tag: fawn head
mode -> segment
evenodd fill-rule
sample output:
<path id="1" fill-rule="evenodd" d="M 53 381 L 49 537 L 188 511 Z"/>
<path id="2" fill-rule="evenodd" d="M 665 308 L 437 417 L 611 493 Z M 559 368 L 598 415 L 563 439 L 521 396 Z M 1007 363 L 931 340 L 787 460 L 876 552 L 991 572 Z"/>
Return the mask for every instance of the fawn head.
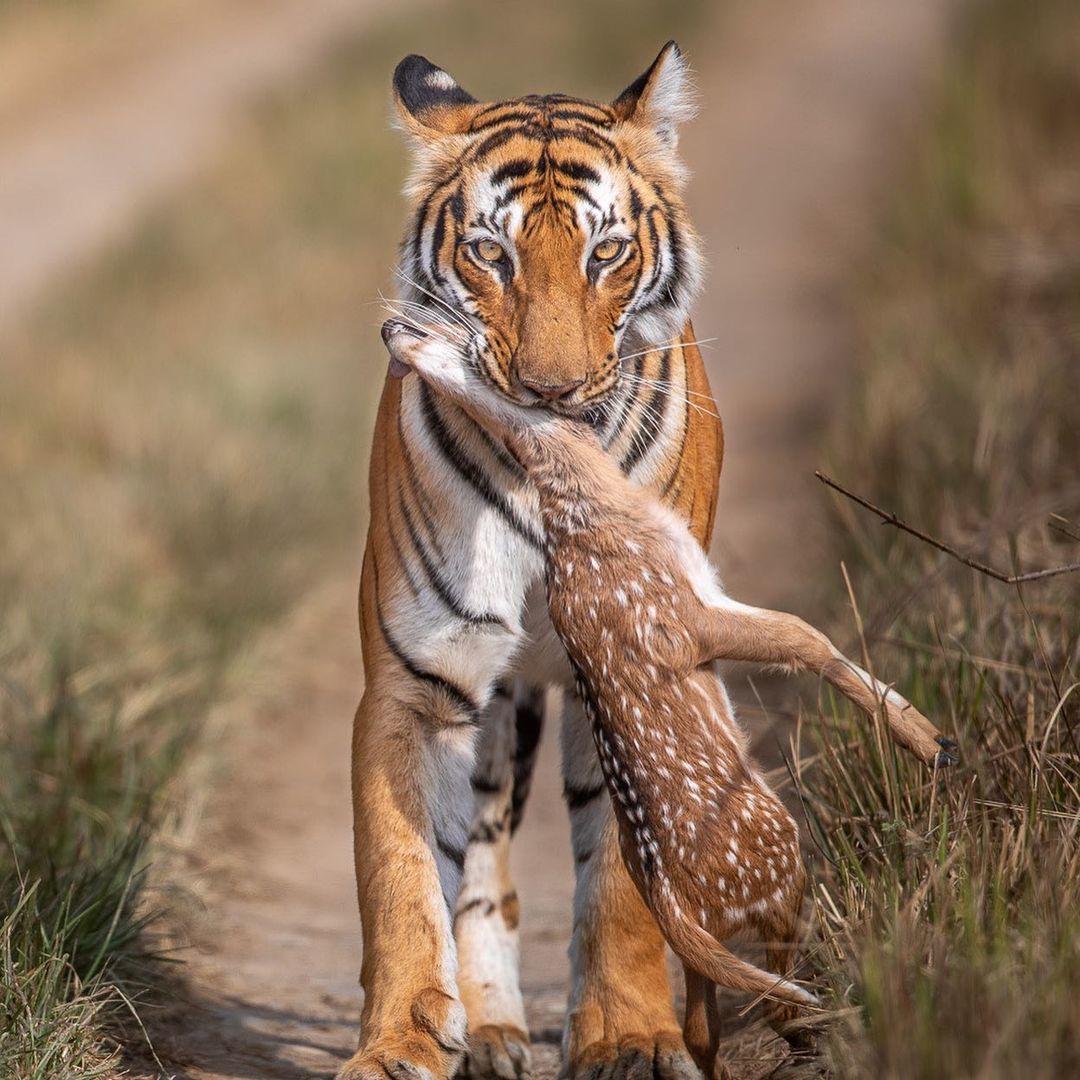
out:
<path id="1" fill-rule="evenodd" d="M 392 376 L 400 378 L 413 371 L 427 384 L 465 411 L 482 426 L 504 440 L 534 430 L 555 426 L 560 421 L 553 414 L 514 402 L 495 390 L 480 368 L 480 352 L 485 345 L 479 332 L 440 325 L 423 327 L 392 317 L 382 325 L 382 337 L 389 353 L 389 371 Z"/>

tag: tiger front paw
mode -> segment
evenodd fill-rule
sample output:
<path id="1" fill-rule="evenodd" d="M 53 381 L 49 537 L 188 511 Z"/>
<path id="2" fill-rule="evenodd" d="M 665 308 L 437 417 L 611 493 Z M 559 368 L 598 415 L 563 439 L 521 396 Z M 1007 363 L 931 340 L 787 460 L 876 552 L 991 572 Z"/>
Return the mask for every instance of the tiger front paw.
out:
<path id="1" fill-rule="evenodd" d="M 413 1000 L 408 1017 L 403 1017 L 400 1024 L 385 1027 L 365 1040 L 361 1047 L 336 1075 L 338 1080 L 451 1080 L 459 1068 L 466 1049 L 466 1014 L 461 1002 L 435 987 L 419 992 Z"/>

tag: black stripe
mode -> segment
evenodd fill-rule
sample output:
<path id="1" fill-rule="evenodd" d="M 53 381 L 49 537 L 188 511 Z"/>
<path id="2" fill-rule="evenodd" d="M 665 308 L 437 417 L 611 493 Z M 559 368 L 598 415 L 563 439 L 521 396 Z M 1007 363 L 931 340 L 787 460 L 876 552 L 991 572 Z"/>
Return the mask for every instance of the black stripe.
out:
<path id="1" fill-rule="evenodd" d="M 399 507 L 405 522 L 407 531 L 429 581 L 439 598 L 454 615 L 463 621 L 476 625 L 498 625 L 509 629 L 500 617 L 492 613 L 483 612 L 477 613 L 466 607 L 454 594 L 441 569 L 432 559 L 430 554 L 425 546 L 406 503 L 399 493 Z"/>
<path id="2" fill-rule="evenodd" d="M 500 184 L 509 179 L 521 178 L 529 174 L 534 166 L 533 160 L 525 159 L 514 159 L 503 164 L 493 171 L 490 177 L 491 184 Z"/>
<path id="3" fill-rule="evenodd" d="M 493 901 L 485 898 L 476 898 L 465 905 L 456 912 L 454 916 L 455 921 L 466 914 L 480 907 L 484 907 L 484 915 L 488 916 L 494 913 L 496 905 Z"/>
<path id="4" fill-rule="evenodd" d="M 620 467 L 626 475 L 644 458 L 654 445 L 660 433 L 663 417 L 662 409 L 668 397 L 668 392 L 665 386 L 659 385 L 654 387 L 649 400 L 643 410 L 636 434 L 629 451 L 620 462 Z M 661 367 L 657 382 L 665 383 L 670 373 L 670 354 L 668 350 L 664 350 L 661 355 Z"/>
<path id="5" fill-rule="evenodd" d="M 447 841 L 436 835 L 436 844 L 438 851 L 452 861 L 458 869 L 464 869 L 465 859 L 465 851 L 454 847 Z"/>
<path id="6" fill-rule="evenodd" d="M 422 519 L 428 533 L 428 539 L 438 559 L 444 562 L 446 557 L 438 538 L 438 533 L 431 511 L 430 502 L 403 431 L 401 412 L 399 408 L 398 415 L 398 431 L 407 482 L 413 494 Z"/>
<path id="7" fill-rule="evenodd" d="M 485 445 L 500 464 L 517 477 L 525 476 L 525 471 L 518 460 L 512 456 L 506 447 L 494 438 L 467 413 L 462 413 L 463 419 L 479 440 Z"/>
<path id="8" fill-rule="evenodd" d="M 550 141 L 557 143 L 579 141 L 605 154 L 612 163 L 617 166 L 625 163 L 629 167 L 631 172 L 636 174 L 637 170 L 632 164 L 629 158 L 625 158 L 622 152 L 614 141 L 589 127 L 577 126 L 567 132 L 552 132 Z"/>
<path id="9" fill-rule="evenodd" d="M 518 703 L 516 710 L 516 743 L 513 764 L 513 783 L 511 803 L 511 832 L 516 831 L 522 820 L 530 789 L 544 717 L 543 707 L 544 691 L 532 689 L 524 699 Z"/>
<path id="10" fill-rule="evenodd" d="M 645 219 L 653 249 L 654 267 L 649 280 L 641 294 L 642 298 L 646 298 L 653 292 L 662 274 L 664 262 L 659 233 L 655 223 L 655 214 L 660 213 L 656 207 L 650 207 Z M 647 301 L 646 305 L 640 310 L 645 310 L 651 305 L 652 301 Z"/>
<path id="11" fill-rule="evenodd" d="M 686 383 L 679 449 L 674 459 L 674 465 L 671 473 L 660 490 L 661 499 L 666 500 L 676 480 L 681 472 L 689 432 L 690 410 L 689 402 L 690 398 L 689 376 L 685 366 L 685 349 L 679 349 L 683 356 L 683 376 Z"/>
<path id="12" fill-rule="evenodd" d="M 447 428 L 440 415 L 433 395 L 426 383 L 422 383 L 420 389 L 423 415 L 442 454 L 458 473 L 492 508 L 496 510 L 509 526 L 538 551 L 542 550 L 543 540 L 533 527 L 523 520 L 514 508 L 495 487 L 490 479 L 477 463 L 467 454 Z"/>
<path id="13" fill-rule="evenodd" d="M 386 624 L 378 598 L 376 581 L 376 613 L 380 629 L 390 651 L 412 677 L 427 683 L 444 694 L 466 714 L 468 724 L 473 725 L 479 724 L 480 710 L 477 704 L 457 685 L 440 675 L 423 668 L 410 658 L 392 636 Z"/>
<path id="14" fill-rule="evenodd" d="M 568 783 L 564 784 L 563 796 L 569 810 L 573 811 L 583 808 L 601 795 L 605 789 L 605 784 L 602 782 L 593 786 L 585 787 L 574 787 Z"/>
<path id="15" fill-rule="evenodd" d="M 599 117 L 579 110 L 571 109 L 558 109 L 550 113 L 550 117 L 553 121 L 560 122 L 565 122 L 578 121 L 590 125 L 594 125 L 610 126 L 610 120 L 605 125 Z"/>
<path id="16" fill-rule="evenodd" d="M 439 259 L 445 236 L 446 219 L 450 207 L 452 196 L 448 196 L 441 204 L 437 212 L 432 234 L 431 251 L 432 266 L 431 271 L 432 276 L 439 285 L 445 286 L 446 278 L 439 268 Z"/>
<path id="17" fill-rule="evenodd" d="M 543 709 L 543 690 L 535 690 L 528 699 L 521 702 L 516 709 L 516 724 L 517 740 L 514 756 L 521 760 L 526 760 L 536 752 L 542 728 L 544 714 Z"/>
<path id="18" fill-rule="evenodd" d="M 542 141 L 529 130 L 524 130 L 517 124 L 511 124 L 510 126 L 498 128 L 484 139 L 467 154 L 467 161 L 471 164 L 478 162 L 486 155 L 508 142 L 516 136 L 535 142 Z"/>
<path id="19" fill-rule="evenodd" d="M 630 389 L 622 403 L 619 415 L 614 427 L 609 434 L 607 440 L 607 445 L 610 446 L 616 442 L 621 434 L 626 424 L 633 406 L 637 402 L 640 384 L 635 380 L 642 376 L 645 357 L 640 355 L 634 359 L 634 373 L 636 377 L 631 383 Z"/>
<path id="20" fill-rule="evenodd" d="M 604 212 L 601 206 L 586 189 L 577 184 L 569 185 L 561 185 L 555 185 L 559 190 L 572 195 L 593 208 L 597 214 L 603 215 Z"/>
<path id="21" fill-rule="evenodd" d="M 599 173 L 590 166 L 582 162 L 574 161 L 562 161 L 556 160 L 551 163 L 557 171 L 564 174 L 574 180 L 581 181 L 599 182 L 601 178 Z"/>
<path id="22" fill-rule="evenodd" d="M 497 128 L 505 124 L 514 124 L 515 126 L 523 124 L 535 125 L 538 119 L 536 112 L 518 109 L 508 111 L 498 116 L 479 123 L 474 121 L 469 128 L 469 134 L 477 134 Z"/>
<path id="23" fill-rule="evenodd" d="M 514 202 L 524 193 L 530 190 L 532 183 L 527 181 L 523 181 L 511 185 L 497 197 L 492 209 L 492 216 L 499 214 L 506 206 Z"/>
<path id="24" fill-rule="evenodd" d="M 391 548 L 408 584 L 410 592 L 418 600 L 421 594 L 419 585 L 409 564 L 394 537 L 393 529 L 390 533 Z M 387 521 L 392 519 L 389 484 L 387 483 L 385 490 L 385 497 L 384 501 Z"/>
<path id="25" fill-rule="evenodd" d="M 509 823 L 512 814 L 508 806 L 498 820 L 491 822 L 478 822 L 471 831 L 469 837 L 469 843 L 483 843 L 488 844 L 495 843 L 506 829 Z"/>

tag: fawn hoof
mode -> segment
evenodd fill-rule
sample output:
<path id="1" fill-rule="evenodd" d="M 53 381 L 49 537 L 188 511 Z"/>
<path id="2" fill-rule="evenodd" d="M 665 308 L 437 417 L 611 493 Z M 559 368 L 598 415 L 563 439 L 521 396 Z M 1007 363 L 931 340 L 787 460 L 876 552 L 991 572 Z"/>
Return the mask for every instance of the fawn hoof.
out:
<path id="1" fill-rule="evenodd" d="M 943 735 L 937 737 L 936 741 L 942 748 L 936 756 L 935 763 L 937 767 L 947 767 L 958 763 L 959 759 L 958 745 L 956 741 Z"/>

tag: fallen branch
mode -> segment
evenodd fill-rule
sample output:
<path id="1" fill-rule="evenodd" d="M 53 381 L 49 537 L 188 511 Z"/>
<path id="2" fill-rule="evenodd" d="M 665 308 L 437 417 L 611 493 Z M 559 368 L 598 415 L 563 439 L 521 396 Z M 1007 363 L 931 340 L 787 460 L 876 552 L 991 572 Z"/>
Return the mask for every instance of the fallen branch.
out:
<path id="1" fill-rule="evenodd" d="M 1010 575 L 971 558 L 952 547 L 907 523 L 894 514 L 879 507 L 843 486 L 817 469 L 814 474 L 823 483 L 877 515 L 886 523 L 912 535 L 971 568 L 1004 584 L 1019 584 L 1057 576 L 1062 574 L 1080 571 L 1080 562 L 1027 573 Z"/>

